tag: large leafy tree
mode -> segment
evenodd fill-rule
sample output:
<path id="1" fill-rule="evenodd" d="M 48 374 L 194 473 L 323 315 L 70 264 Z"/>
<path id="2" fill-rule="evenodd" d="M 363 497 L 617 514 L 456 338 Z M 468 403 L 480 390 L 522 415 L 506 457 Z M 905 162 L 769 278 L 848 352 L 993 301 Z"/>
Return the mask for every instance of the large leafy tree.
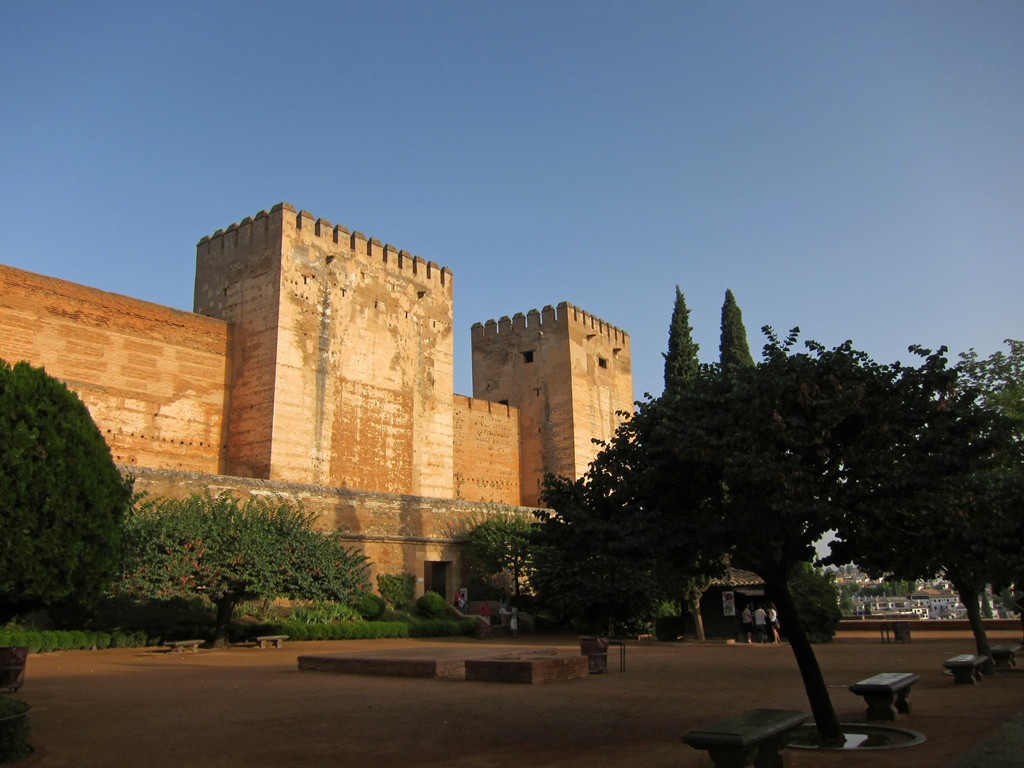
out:
<path id="1" fill-rule="evenodd" d="M 101 435 L 84 404 L 63 383 L 22 361 L 12 366 L 0 360 L 0 552 L 0 624 L 19 613 L 67 600 L 85 602 L 98 595 L 117 574 L 122 520 L 131 500 L 132 480 L 122 478 Z"/>
<path id="2" fill-rule="evenodd" d="M 743 366 L 754 366 L 754 361 L 749 348 L 746 331 L 742 317 L 742 313 L 731 290 L 727 288 L 721 314 L 720 357 L 721 365 L 725 368 L 738 365 Z"/>
<path id="3" fill-rule="evenodd" d="M 774 601 L 804 681 L 815 722 L 827 738 L 839 739 L 842 732 L 791 590 L 794 571 L 815 558 L 814 544 L 827 532 L 841 527 L 844 518 L 843 493 L 849 478 L 845 457 L 867 431 L 878 401 L 890 396 L 893 373 L 846 344 L 831 350 L 809 342 L 805 353 L 794 353 L 797 331 L 782 341 L 769 330 L 763 361 L 756 366 L 705 367 L 695 383 L 678 398 L 665 403 L 654 434 L 652 459 L 662 480 L 659 496 L 684 500 L 684 525 L 690 545 L 699 551 L 729 555 L 734 566 L 758 573 L 765 580 L 767 596 Z"/>
<path id="4" fill-rule="evenodd" d="M 217 608 L 214 645 L 226 646 L 234 607 L 243 600 L 281 597 L 308 600 L 330 600 L 353 604 L 369 587 L 366 556 L 356 550 L 345 547 L 338 534 L 321 533 L 314 528 L 316 517 L 287 499 L 252 496 L 243 504 L 229 491 L 214 497 L 207 487 L 183 499 L 163 498 L 143 502 L 127 520 L 125 531 L 124 573 L 116 591 L 138 598 L 202 597 L 211 601 Z"/>
<path id="5" fill-rule="evenodd" d="M 881 422 L 887 429 L 876 433 L 874 442 L 865 441 L 860 455 L 852 459 L 858 469 L 858 483 L 849 486 L 857 514 L 851 516 L 840 540 L 833 545 L 833 562 L 855 559 L 868 573 L 910 579 L 944 573 L 954 586 L 966 608 L 980 656 L 990 653 L 978 597 L 989 583 L 1004 581 L 1021 567 L 1022 557 L 1019 543 L 1024 535 L 1020 442 L 1014 438 L 1016 424 L 993 407 L 987 407 L 961 367 L 949 367 L 942 349 L 933 354 L 926 350 L 915 350 L 925 358 L 921 367 L 902 370 L 897 384 L 898 396 L 890 403 L 895 412 Z"/>
<path id="6" fill-rule="evenodd" d="M 481 571 L 488 576 L 506 575 L 512 583 L 513 597 L 518 599 L 524 585 L 528 582 L 532 569 L 530 537 L 534 522 L 530 515 L 505 507 L 495 507 L 470 523 L 467 535 L 469 550 L 472 560 Z"/>

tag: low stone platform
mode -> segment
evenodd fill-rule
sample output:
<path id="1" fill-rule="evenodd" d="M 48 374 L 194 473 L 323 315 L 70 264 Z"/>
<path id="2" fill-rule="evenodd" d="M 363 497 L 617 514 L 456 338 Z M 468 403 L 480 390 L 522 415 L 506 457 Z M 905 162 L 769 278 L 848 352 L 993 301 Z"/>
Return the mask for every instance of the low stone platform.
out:
<path id="1" fill-rule="evenodd" d="M 507 682 L 533 682 L 522 678 L 526 676 L 524 669 L 536 664 L 538 682 L 560 679 L 571 679 L 566 671 L 557 671 L 561 665 L 551 663 L 556 659 L 570 659 L 577 664 L 580 658 L 586 671 L 586 656 L 558 656 L 555 648 L 532 649 L 502 654 L 493 649 L 431 648 L 373 652 L 307 655 L 297 657 L 298 670 L 364 675 L 398 676 L 455 680 L 476 679 L 489 679 Z M 483 660 L 497 661 L 505 676 L 511 675 L 515 680 L 502 677 L 471 677 L 466 673 L 469 663 Z M 512 674 L 506 670 L 518 670 Z"/>
<path id="2" fill-rule="evenodd" d="M 488 658 L 465 660 L 465 680 L 529 684 L 538 684 L 564 681 L 588 677 L 589 673 L 588 657 L 580 655 L 556 655 L 553 649 Z"/>

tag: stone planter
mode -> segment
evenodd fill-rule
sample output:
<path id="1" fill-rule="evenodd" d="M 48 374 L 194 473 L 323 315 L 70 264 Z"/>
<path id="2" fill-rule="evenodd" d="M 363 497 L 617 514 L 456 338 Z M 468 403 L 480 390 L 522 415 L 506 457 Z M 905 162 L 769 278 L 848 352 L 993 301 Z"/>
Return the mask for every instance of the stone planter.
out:
<path id="1" fill-rule="evenodd" d="M 17 691 L 23 684 L 29 648 L 25 647 L 0 647 L 0 690 L 6 689 L 12 692 Z"/>

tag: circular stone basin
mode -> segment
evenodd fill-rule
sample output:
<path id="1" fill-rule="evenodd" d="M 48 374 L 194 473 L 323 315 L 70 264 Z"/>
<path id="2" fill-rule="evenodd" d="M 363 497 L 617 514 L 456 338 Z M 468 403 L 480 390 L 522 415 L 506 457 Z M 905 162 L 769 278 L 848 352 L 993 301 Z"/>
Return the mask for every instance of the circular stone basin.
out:
<path id="1" fill-rule="evenodd" d="M 798 728 L 793 732 L 788 742 L 788 746 L 795 749 L 832 750 L 830 751 L 891 749 L 907 747 L 919 744 L 925 741 L 925 736 L 919 732 L 892 727 L 859 723 L 841 723 L 845 739 L 844 743 L 825 742 L 814 725 L 805 725 Z"/>

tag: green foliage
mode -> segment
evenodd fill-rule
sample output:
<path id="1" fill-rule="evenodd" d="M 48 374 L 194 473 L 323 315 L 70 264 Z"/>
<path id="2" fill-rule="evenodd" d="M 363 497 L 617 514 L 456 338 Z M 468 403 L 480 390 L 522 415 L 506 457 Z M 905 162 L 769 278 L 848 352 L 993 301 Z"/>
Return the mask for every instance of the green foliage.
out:
<path id="1" fill-rule="evenodd" d="M 724 369 L 737 365 L 750 367 L 754 366 L 754 361 L 749 348 L 746 331 L 742 318 L 742 313 L 731 291 L 727 289 L 722 309 L 721 320 L 720 355 L 720 363 Z"/>
<path id="2" fill-rule="evenodd" d="M 1007 339 L 1003 342 L 1010 347 L 1009 353 L 998 352 L 984 359 L 979 359 L 974 349 L 960 355 L 961 360 L 957 367 L 965 384 L 979 389 L 985 405 L 996 409 L 1016 422 L 1020 431 L 1024 431 L 1024 341 Z"/>
<path id="3" fill-rule="evenodd" d="M 26 630 L 2 629 L 0 633 L 0 647 L 27 647 L 30 653 L 41 653 L 71 650 L 81 650 L 129 647 L 142 647 L 159 644 L 159 638 L 150 638 L 144 631 L 123 632 L 71 631 L 49 630 L 42 631 Z"/>
<path id="4" fill-rule="evenodd" d="M 272 623 L 267 630 L 268 634 L 286 634 L 292 640 L 300 641 L 313 640 L 345 640 L 368 639 L 399 638 L 409 637 L 409 625 L 403 622 L 358 621 L 354 622 L 342 622 L 326 624 L 309 624 L 292 621 Z"/>
<path id="5" fill-rule="evenodd" d="M 267 626 L 264 630 L 269 634 L 287 634 L 291 640 L 342 640 L 448 636 L 471 634 L 474 620 L 434 619 L 432 620 L 403 622 L 397 621 L 372 621 L 346 622 L 330 624 L 303 624 L 295 622 L 277 622 Z"/>
<path id="6" fill-rule="evenodd" d="M 693 340 L 689 317 L 690 311 L 687 307 L 683 293 L 676 285 L 676 296 L 669 330 L 668 351 L 662 354 L 665 360 L 665 394 L 670 396 L 695 377 L 699 368 L 698 352 L 700 347 Z"/>
<path id="7" fill-rule="evenodd" d="M 839 606 L 839 595 L 834 573 L 816 570 L 811 563 L 805 563 L 795 568 L 789 580 L 789 588 L 798 614 L 808 639 L 812 642 L 830 642 L 833 638 L 842 613 Z"/>
<path id="8" fill-rule="evenodd" d="M 317 601 L 308 606 L 296 607 L 292 613 L 291 620 L 296 622 L 310 624 L 325 624 L 344 621 L 357 621 L 362 619 L 359 609 L 347 604 L 330 601 Z"/>
<path id="9" fill-rule="evenodd" d="M 433 618 L 441 615 L 444 611 L 446 607 L 446 603 L 443 597 L 436 592 L 429 591 L 415 601 L 417 608 L 421 613 L 429 618 Z"/>
<path id="10" fill-rule="evenodd" d="M 412 605 L 415 595 L 416 577 L 408 572 L 400 574 L 378 574 L 376 578 L 379 594 L 390 607 L 401 610 L 407 609 Z"/>
<path id="11" fill-rule="evenodd" d="M 117 586 L 119 593 L 134 597 L 181 598 L 204 597 L 217 606 L 215 644 L 226 644 L 234 606 L 244 600 L 284 597 L 292 599 L 354 603 L 368 587 L 365 555 L 344 546 L 338 534 L 324 534 L 314 529 L 315 518 L 299 505 L 281 498 L 250 497 L 243 506 L 230 491 L 213 497 L 207 488 L 184 499 L 163 499 L 142 503 L 126 523 L 124 576 Z"/>
<path id="12" fill-rule="evenodd" d="M 360 615 L 366 620 L 375 620 L 383 616 L 387 606 L 383 598 L 366 591 L 360 598 L 357 608 Z"/>
<path id="13" fill-rule="evenodd" d="M 31 736 L 31 724 L 29 720 L 28 713 L 30 706 L 25 702 L 0 696 L 0 764 L 12 763 L 26 756 L 32 752 L 28 742 Z"/>
<path id="14" fill-rule="evenodd" d="M 17 614 L 72 598 L 85 602 L 97 597 L 117 574 L 122 520 L 130 502 L 133 481 L 122 478 L 101 435 L 84 404 L 59 381 L 22 361 L 12 367 L 0 360 L 0 506 L 0 624 Z"/>
<path id="15" fill-rule="evenodd" d="M 476 517 L 470 522 L 467 536 L 470 556 L 474 566 L 490 577 L 506 575 L 512 586 L 512 593 L 517 599 L 532 571 L 532 557 L 530 539 L 533 523 L 529 515 L 501 505 L 489 505 L 488 512 Z"/>

